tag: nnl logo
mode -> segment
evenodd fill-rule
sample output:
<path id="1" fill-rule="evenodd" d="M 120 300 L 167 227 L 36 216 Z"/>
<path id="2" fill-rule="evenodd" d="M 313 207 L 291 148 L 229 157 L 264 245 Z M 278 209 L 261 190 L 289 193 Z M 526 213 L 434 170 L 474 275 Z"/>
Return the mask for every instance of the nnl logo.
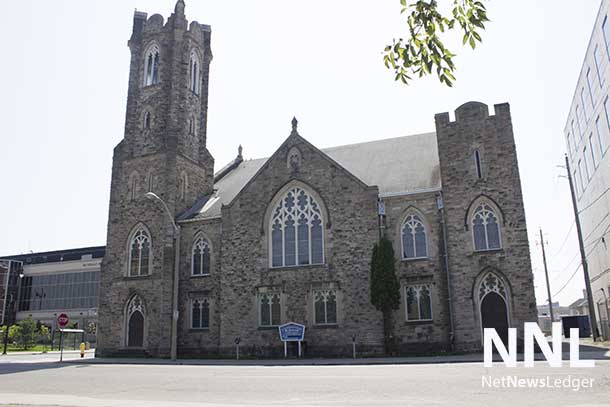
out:
<path id="1" fill-rule="evenodd" d="M 562 345 L 561 322 L 552 322 L 552 338 L 553 348 L 550 347 L 543 333 L 536 322 L 524 322 L 524 367 L 534 367 L 534 337 L 538 344 L 545 358 L 551 367 L 562 367 Z M 495 346 L 502 359 L 507 367 L 516 367 L 517 361 L 517 328 L 509 328 L 508 351 L 494 328 L 484 328 L 484 367 L 492 367 L 492 347 Z M 594 367 L 594 360 L 580 360 L 579 355 L 579 330 L 571 327 L 570 332 L 569 348 L 570 352 L 570 367 Z"/>

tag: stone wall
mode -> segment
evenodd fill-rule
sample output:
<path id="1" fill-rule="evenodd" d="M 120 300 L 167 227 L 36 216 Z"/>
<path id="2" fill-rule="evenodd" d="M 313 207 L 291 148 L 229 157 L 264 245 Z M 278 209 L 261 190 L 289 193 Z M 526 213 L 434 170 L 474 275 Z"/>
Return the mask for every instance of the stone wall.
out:
<path id="1" fill-rule="evenodd" d="M 536 307 L 526 224 L 518 166 L 509 108 L 508 104 L 495 105 L 495 115 L 489 116 L 487 105 L 476 102 L 469 102 L 459 107 L 455 112 L 456 119 L 451 123 L 448 112 L 435 116 L 445 212 L 447 225 L 449 266 L 451 276 L 456 345 L 460 349 L 479 349 L 482 345 L 482 334 L 480 316 L 478 308 L 478 281 L 485 272 L 494 271 L 509 285 L 509 301 L 510 326 L 519 328 L 521 333 L 525 321 L 537 321 Z M 470 217 L 475 201 L 480 198 L 486 199 L 499 208 L 502 249 L 480 252 L 474 251 Z M 482 178 L 478 179 L 474 157 L 474 150 L 480 151 L 482 167 Z"/>
<path id="2" fill-rule="evenodd" d="M 232 353 L 234 337 L 241 337 L 244 351 L 258 355 L 281 355 L 283 349 L 276 328 L 258 328 L 257 290 L 267 287 L 276 287 L 282 292 L 282 323 L 292 321 L 306 324 L 306 349 L 312 355 L 351 353 L 351 337 L 355 334 L 361 350 L 379 351 L 382 344 L 381 314 L 372 307 L 369 300 L 369 279 L 372 248 L 378 237 L 376 207 L 377 187 L 368 187 L 299 136 L 294 133 L 276 152 L 229 206 L 222 208 L 222 226 L 221 325 L 220 352 Z M 270 208 L 287 185 L 298 185 L 313 192 L 325 210 L 324 228 L 325 264 L 294 267 L 269 268 L 268 227 Z M 338 290 L 338 325 L 316 326 L 313 322 L 312 288 L 318 284 L 333 284 Z M 297 147 L 302 158 L 297 171 L 292 170 L 288 164 L 288 150 Z"/>

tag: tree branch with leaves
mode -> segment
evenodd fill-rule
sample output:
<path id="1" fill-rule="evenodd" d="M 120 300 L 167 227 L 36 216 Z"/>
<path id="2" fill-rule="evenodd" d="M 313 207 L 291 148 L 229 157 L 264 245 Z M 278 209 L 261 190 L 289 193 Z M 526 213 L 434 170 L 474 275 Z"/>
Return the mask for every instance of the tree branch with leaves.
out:
<path id="1" fill-rule="evenodd" d="M 407 84 L 415 77 L 422 77 L 436 72 L 439 81 L 451 87 L 456 79 L 454 75 L 456 68 L 453 59 L 456 55 L 449 50 L 445 45 L 446 38 L 452 30 L 459 31 L 462 35 L 462 45 L 469 44 L 472 49 L 476 49 L 476 44 L 482 41 L 480 31 L 485 29 L 485 23 L 489 21 L 484 4 L 480 1 L 472 0 L 453 0 L 450 12 L 442 13 L 436 0 L 425 1 L 423 0 L 407 5 L 406 0 L 400 0 L 402 8 L 400 14 L 407 14 L 408 35 L 407 39 L 394 39 L 392 45 L 385 46 L 384 55 L 384 64 L 389 69 L 393 69 L 395 74 L 395 80 Z"/>

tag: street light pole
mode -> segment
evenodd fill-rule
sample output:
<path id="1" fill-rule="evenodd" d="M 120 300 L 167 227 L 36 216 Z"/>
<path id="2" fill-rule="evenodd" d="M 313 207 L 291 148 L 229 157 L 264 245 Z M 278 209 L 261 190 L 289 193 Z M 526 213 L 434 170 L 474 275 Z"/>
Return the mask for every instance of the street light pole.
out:
<path id="1" fill-rule="evenodd" d="M 172 224 L 174 233 L 174 247 L 175 251 L 174 256 L 173 284 L 172 301 L 172 317 L 170 347 L 170 356 L 172 360 L 177 360 L 177 330 L 179 313 L 178 309 L 179 279 L 179 267 L 180 245 L 180 226 L 176 224 L 173 216 L 166 203 L 158 196 L 152 192 L 148 192 L 144 196 L 150 200 L 154 200 L 161 203 L 167 214 Z"/>
<path id="2" fill-rule="evenodd" d="M 565 155 L 566 168 L 569 182 L 574 213 L 575 218 L 575 222 L 578 238 L 585 284 L 587 296 L 589 312 L 589 318 L 594 342 L 599 340 L 598 327 L 596 318 L 590 279 L 588 270 L 588 266 L 582 233 L 579 215 L 573 183 L 570 171 L 569 161 L 567 155 Z"/>

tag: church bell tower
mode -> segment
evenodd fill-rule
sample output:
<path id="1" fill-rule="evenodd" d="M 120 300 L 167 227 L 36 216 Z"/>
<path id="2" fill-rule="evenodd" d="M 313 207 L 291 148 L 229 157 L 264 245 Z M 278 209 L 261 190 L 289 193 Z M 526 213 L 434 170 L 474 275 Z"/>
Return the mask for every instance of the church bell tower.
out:
<path id="1" fill-rule="evenodd" d="M 152 192 L 162 199 L 174 220 L 200 197 L 212 193 L 214 160 L 206 146 L 209 68 L 212 57 L 210 46 L 211 30 L 209 26 L 185 20 L 185 1 L 179 0 L 167 21 L 159 14 L 148 15 L 139 11 L 134 12 L 132 35 L 128 42 L 131 55 L 124 138 L 114 149 L 106 251 L 102 269 L 99 306 L 98 354 L 143 352 L 155 356 L 169 356 L 171 335 L 174 240 L 172 220 L 159 201 L 146 199 L 145 194 Z"/>

